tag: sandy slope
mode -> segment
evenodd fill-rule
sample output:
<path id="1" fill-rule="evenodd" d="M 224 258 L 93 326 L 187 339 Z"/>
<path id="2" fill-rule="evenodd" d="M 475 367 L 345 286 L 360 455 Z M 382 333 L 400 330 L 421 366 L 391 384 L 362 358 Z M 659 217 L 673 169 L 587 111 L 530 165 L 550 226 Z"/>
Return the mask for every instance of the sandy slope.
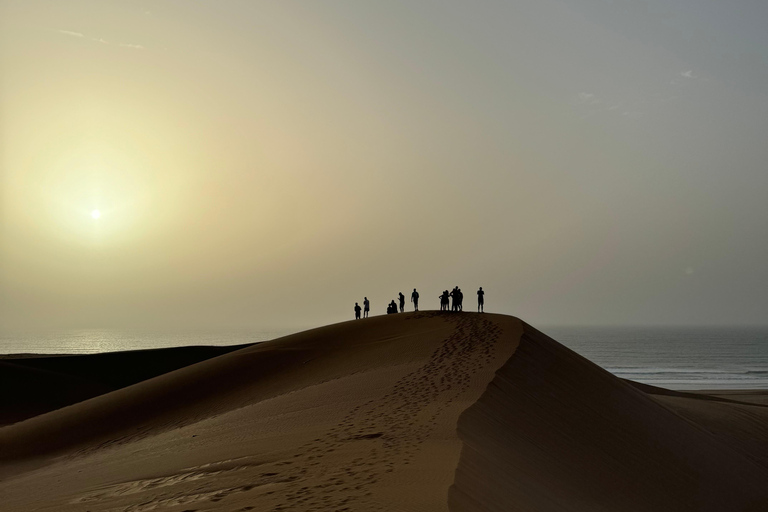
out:
<path id="1" fill-rule="evenodd" d="M 527 325 L 518 348 L 486 392 L 459 420 L 459 435 L 465 443 L 450 499 L 451 510 L 489 510 L 683 511 L 768 510 L 768 468 L 745 455 L 724 437 L 711 434 L 706 425 L 689 422 L 671 408 L 664 407 L 634 386 L 620 380 Z M 710 410 L 715 401 L 689 400 L 691 410 Z M 767 409 L 753 406 L 763 421 L 768 420 Z M 768 435 L 758 442 L 768 444 Z"/>
<path id="2" fill-rule="evenodd" d="M 761 448 L 768 444 L 764 429 L 767 407 L 757 404 L 650 393 L 613 377 L 515 318 L 488 314 L 444 314 L 423 312 L 373 318 L 324 327 L 229 353 L 0 429 L 0 493 L 3 510 L 178 511 L 209 510 L 620 510 L 768 510 L 768 468 Z"/>
<path id="3" fill-rule="evenodd" d="M 247 345 L 221 347 L 217 346 L 197 346 L 82 355 L 55 355 L 37 356 L 26 354 L 0 356 L 0 403 L 4 405 L 0 410 L 0 426 L 10 424 L 128 386 L 171 371 L 242 348 Z"/>

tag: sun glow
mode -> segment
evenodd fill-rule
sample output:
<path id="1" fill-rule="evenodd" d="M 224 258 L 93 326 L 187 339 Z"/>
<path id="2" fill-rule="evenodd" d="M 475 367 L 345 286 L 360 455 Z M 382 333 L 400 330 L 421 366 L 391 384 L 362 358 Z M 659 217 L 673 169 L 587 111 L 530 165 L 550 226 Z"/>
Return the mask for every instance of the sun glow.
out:
<path id="1" fill-rule="evenodd" d="M 94 209 L 90 214 L 93 219 L 98 219 L 101 217 L 101 213 L 98 209 Z"/>

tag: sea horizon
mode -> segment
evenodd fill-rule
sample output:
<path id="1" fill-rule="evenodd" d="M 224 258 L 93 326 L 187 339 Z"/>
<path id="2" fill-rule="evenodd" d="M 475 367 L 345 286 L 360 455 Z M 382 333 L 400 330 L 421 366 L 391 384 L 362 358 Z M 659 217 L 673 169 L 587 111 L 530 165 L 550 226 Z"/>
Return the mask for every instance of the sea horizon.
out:
<path id="1" fill-rule="evenodd" d="M 768 326 L 741 325 L 701 326 L 561 326 L 536 327 L 552 338 L 615 375 L 622 378 L 665 388 L 680 390 L 707 389 L 768 389 Z M 313 328 L 303 328 L 262 329 L 248 328 L 226 329 L 122 329 L 112 328 L 84 329 L 56 329 L 20 332 L 8 331 L 0 333 L 0 356 L 36 355 L 69 355 L 207 345 L 224 346 L 263 342 Z"/>

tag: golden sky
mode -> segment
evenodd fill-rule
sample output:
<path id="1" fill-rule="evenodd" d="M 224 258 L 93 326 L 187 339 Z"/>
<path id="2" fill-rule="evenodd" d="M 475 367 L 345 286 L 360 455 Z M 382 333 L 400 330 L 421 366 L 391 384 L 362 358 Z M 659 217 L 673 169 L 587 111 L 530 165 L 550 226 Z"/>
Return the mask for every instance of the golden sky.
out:
<path id="1" fill-rule="evenodd" d="M 722 9 L 717 2 L 641 3 L 583 0 L 494 3 L 341 2 L 0 1 L 0 290 L 0 321 L 8 330 L 59 327 L 305 327 L 350 318 L 354 302 L 369 296 L 378 315 L 398 292 L 419 288 L 424 307 L 437 308 L 437 294 L 458 284 L 473 303 L 476 287 L 484 286 L 488 309 L 547 324 L 639 324 L 764 323 L 768 302 L 768 180 L 767 163 L 768 79 L 764 7 L 744 1 L 739 9 Z"/>

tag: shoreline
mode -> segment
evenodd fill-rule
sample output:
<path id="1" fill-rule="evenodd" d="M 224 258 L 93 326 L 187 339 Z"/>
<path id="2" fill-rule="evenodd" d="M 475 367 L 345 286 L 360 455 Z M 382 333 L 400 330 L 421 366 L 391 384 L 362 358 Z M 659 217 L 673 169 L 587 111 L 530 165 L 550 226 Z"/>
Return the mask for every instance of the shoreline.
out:
<path id="1" fill-rule="evenodd" d="M 495 512 L 515 508 L 546 511 L 636 510 L 654 512 L 757 510 L 768 504 L 768 390 L 710 390 L 679 392 L 622 380 L 517 318 L 494 314 L 418 312 L 339 323 L 216 354 L 194 347 L 91 355 L 0 360 L 0 379 L 13 376 L 33 387 L 26 396 L 51 409 L 0 427 L 0 493 L 8 510 L 22 512 L 45 508 L 64 512 L 161 509 L 186 510 L 374 510 Z M 147 366 L 165 357 L 165 364 L 176 365 L 196 354 L 198 360 L 168 371 L 147 375 Z M 65 405 L 49 402 L 52 391 L 75 400 Z M 30 403 L 17 396 L 18 414 Z"/>
<path id="2" fill-rule="evenodd" d="M 63 361 L 67 358 L 85 358 L 98 358 L 106 356 L 117 357 L 129 357 L 133 354 L 161 354 L 171 351 L 183 352 L 188 351 L 209 351 L 215 355 L 233 350 L 237 350 L 270 340 L 263 340 L 250 343 L 225 345 L 182 345 L 170 347 L 140 348 L 114 351 L 79 353 L 39 353 L 29 352 L 0 354 L 0 362 L 9 362 L 29 360 L 38 360 L 59 358 Z M 764 387 L 687 387 L 679 388 L 665 385 L 664 380 L 646 382 L 624 378 L 618 374 L 611 372 L 617 378 L 643 386 L 655 387 L 672 391 L 686 393 L 717 394 L 747 394 L 752 393 L 759 394 L 768 393 L 768 385 Z M 712 382 L 707 382 L 703 384 L 712 384 Z"/>

